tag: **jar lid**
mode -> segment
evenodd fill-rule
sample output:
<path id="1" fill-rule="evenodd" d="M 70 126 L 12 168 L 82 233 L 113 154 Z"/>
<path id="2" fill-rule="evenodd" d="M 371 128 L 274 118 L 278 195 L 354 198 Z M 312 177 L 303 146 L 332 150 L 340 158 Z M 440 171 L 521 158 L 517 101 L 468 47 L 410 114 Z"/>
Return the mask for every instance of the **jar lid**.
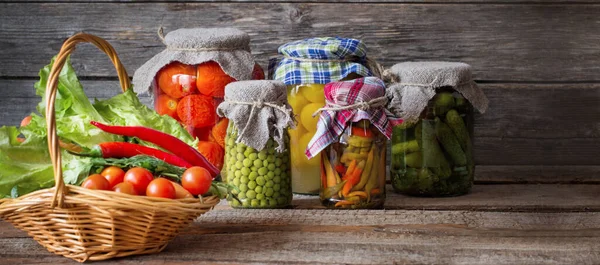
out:
<path id="1" fill-rule="evenodd" d="M 451 87 L 458 92 L 482 113 L 486 112 L 489 101 L 483 92 L 472 79 L 471 67 L 467 64 L 458 62 L 404 62 L 392 66 L 388 71 L 392 76 L 395 81 L 388 86 L 388 95 L 389 101 L 388 108 L 398 117 L 409 123 L 418 121 L 421 112 L 426 108 L 428 101 L 432 99 L 436 93 L 435 89 L 443 87 Z"/>
<path id="2" fill-rule="evenodd" d="M 317 38 L 311 38 L 290 42 L 279 47 L 278 51 L 283 57 L 282 59 L 276 58 L 271 60 L 269 67 L 269 72 L 275 80 L 283 81 L 286 85 L 305 84 L 324 84 L 335 81 L 339 81 L 352 73 L 365 77 L 372 76 L 372 72 L 367 68 L 367 49 L 365 44 L 360 40 L 348 38 L 332 37 L 321 37 Z"/>
<path id="3" fill-rule="evenodd" d="M 248 34 L 236 28 L 182 28 L 170 32 L 164 37 L 164 41 L 167 46 L 167 49 L 206 49 L 223 50 L 227 49 L 236 50 L 243 50 L 250 51 L 250 38 Z"/>

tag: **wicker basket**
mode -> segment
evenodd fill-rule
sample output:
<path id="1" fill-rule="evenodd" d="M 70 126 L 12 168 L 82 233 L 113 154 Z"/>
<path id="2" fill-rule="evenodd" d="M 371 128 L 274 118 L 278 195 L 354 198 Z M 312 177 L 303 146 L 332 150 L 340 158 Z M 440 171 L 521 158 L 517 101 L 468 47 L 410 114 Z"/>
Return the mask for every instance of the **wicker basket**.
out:
<path id="1" fill-rule="evenodd" d="M 175 200 L 123 194 L 110 191 L 97 191 L 71 185 L 65 185 L 62 178 L 61 157 L 56 130 L 54 103 L 56 97 L 58 76 L 69 54 L 74 51 L 76 44 L 83 42 L 92 43 L 109 56 L 117 70 L 123 92 L 130 87 L 129 77 L 111 45 L 100 38 L 89 34 L 79 33 L 66 40 L 61 49 L 50 72 L 46 90 L 46 115 L 50 155 L 54 169 L 55 187 L 37 191 L 15 199 L 5 199 L 0 201 L 0 217 L 25 231 L 48 250 L 80 262 L 88 260 L 101 260 L 132 255 L 156 253 L 164 249 L 170 240 L 174 238 L 180 230 L 200 215 L 208 211 L 220 201 L 214 196 L 197 199 L 192 198 Z"/>

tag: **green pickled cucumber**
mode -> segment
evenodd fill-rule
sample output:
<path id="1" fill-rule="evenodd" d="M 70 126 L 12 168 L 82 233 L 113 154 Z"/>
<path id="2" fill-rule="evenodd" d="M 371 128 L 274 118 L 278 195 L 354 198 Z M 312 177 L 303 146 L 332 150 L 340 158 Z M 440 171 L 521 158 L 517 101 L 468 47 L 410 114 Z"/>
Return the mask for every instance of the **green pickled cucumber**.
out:
<path id="1" fill-rule="evenodd" d="M 435 181 L 435 176 L 433 172 L 426 168 L 423 168 L 418 171 L 418 185 L 417 185 L 421 192 L 428 192 L 432 190 L 433 189 L 433 185 Z"/>
<path id="2" fill-rule="evenodd" d="M 423 164 L 423 156 L 422 152 L 414 152 L 407 154 L 404 158 L 404 163 L 408 166 L 412 168 L 421 168 Z"/>
<path id="3" fill-rule="evenodd" d="M 462 149 L 466 151 L 471 148 L 471 140 L 466 126 L 463 120 L 459 114 L 456 110 L 449 110 L 447 114 L 445 119 L 447 124 L 455 135 Z"/>
<path id="4" fill-rule="evenodd" d="M 445 158 L 436 138 L 435 126 L 431 123 L 433 122 L 426 120 L 421 121 L 422 127 L 422 144 L 423 164 L 424 167 L 439 167 L 444 163 Z"/>
<path id="5" fill-rule="evenodd" d="M 398 154 L 400 155 L 395 155 L 391 156 L 391 164 L 392 168 L 397 170 L 405 168 L 406 164 L 405 163 L 405 158 L 404 154 Z"/>
<path id="6" fill-rule="evenodd" d="M 414 133 L 415 137 L 418 142 L 421 143 L 422 139 L 422 122 L 420 122 L 415 126 Z"/>
<path id="7" fill-rule="evenodd" d="M 392 145 L 391 151 L 392 155 L 395 155 L 409 153 L 418 151 L 420 148 L 417 140 L 410 140 L 412 141 L 402 142 L 396 143 Z"/>
<path id="8" fill-rule="evenodd" d="M 434 109 L 434 115 L 439 116 L 446 114 L 449 110 L 455 107 L 455 99 L 451 92 L 443 92 L 438 94 L 434 97 L 433 101 Z"/>
<path id="9" fill-rule="evenodd" d="M 454 164 L 458 166 L 465 166 L 467 163 L 467 158 L 462 148 L 455 135 L 449 126 L 443 122 L 439 118 L 435 118 L 435 127 L 437 138 L 441 144 L 443 148 L 449 155 Z"/>
<path id="10" fill-rule="evenodd" d="M 273 140 L 269 140 L 264 150 L 259 151 L 240 143 L 235 144 L 233 139 L 237 139 L 237 133 L 235 129 L 230 127 L 226 138 L 227 150 L 227 157 L 225 165 L 228 183 L 236 186 L 239 191 L 236 195 L 240 202 L 233 198 L 228 198 L 232 207 L 253 208 L 281 208 L 289 205 L 292 197 L 289 176 L 290 163 L 289 158 L 289 150 L 282 153 L 276 152 L 276 145 Z M 289 141 L 289 137 L 284 137 L 284 141 L 287 145 Z M 277 174 L 277 185 L 274 180 Z M 273 189 L 277 186 L 277 192 Z"/>

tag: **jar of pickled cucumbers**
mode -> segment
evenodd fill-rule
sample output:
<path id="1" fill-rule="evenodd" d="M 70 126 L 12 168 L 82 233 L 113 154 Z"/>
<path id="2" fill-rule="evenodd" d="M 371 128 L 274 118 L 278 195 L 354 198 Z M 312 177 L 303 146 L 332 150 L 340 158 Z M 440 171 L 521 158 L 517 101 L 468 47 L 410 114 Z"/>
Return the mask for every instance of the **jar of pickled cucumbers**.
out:
<path id="1" fill-rule="evenodd" d="M 194 28 L 192 29 L 179 29 L 168 33 L 165 37 L 160 36 L 166 46 L 166 49 L 141 66 L 135 73 L 133 79 L 134 89 L 138 94 L 149 93 L 153 99 L 155 110 L 161 115 L 167 115 L 180 122 L 192 137 L 199 140 L 197 148 L 211 163 L 220 169 L 224 162 L 224 139 L 229 120 L 220 118 L 216 114 L 216 108 L 223 100 L 225 85 L 238 80 L 264 79 L 264 72 L 254 60 L 250 52 L 249 37 L 246 33 L 233 28 Z"/>
<path id="2" fill-rule="evenodd" d="M 396 192 L 414 196 L 425 196 L 434 197 L 463 195 L 470 191 L 473 184 L 475 166 L 473 152 L 473 119 L 474 107 L 483 113 L 487 109 L 488 101 L 483 93 L 472 80 L 470 66 L 462 63 L 438 62 L 412 62 L 398 64 L 392 67 L 391 71 L 400 81 L 390 85 L 388 95 L 392 96 L 388 108 L 404 121 L 393 128 L 391 154 L 391 179 L 393 187 Z"/>
<path id="3" fill-rule="evenodd" d="M 226 86 L 224 102 L 219 105 L 217 111 L 219 115 L 230 120 L 225 139 L 225 163 L 222 176 L 227 182 L 236 187 L 232 192 L 233 196 L 228 197 L 229 204 L 235 208 L 284 208 L 290 206 L 292 198 L 291 167 L 288 128 L 294 126 L 292 109 L 287 103 L 285 85 L 280 81 L 242 81 L 232 83 Z"/>
<path id="4" fill-rule="evenodd" d="M 320 157 L 308 160 L 304 153 L 310 139 L 316 132 L 318 117 L 313 117 L 313 113 L 325 104 L 324 88 L 325 84 L 334 81 L 355 79 L 364 76 L 372 76 L 371 72 L 366 65 L 366 46 L 360 40 L 343 38 L 323 37 L 325 38 L 312 38 L 291 42 L 279 47 L 279 52 L 284 58 L 272 60 L 270 70 L 272 78 L 283 82 L 287 85 L 288 101 L 297 115 L 298 127 L 290 130 L 293 192 L 303 194 L 318 194 L 320 185 Z"/>
<path id="5" fill-rule="evenodd" d="M 383 81 L 375 77 L 367 77 L 354 80 L 329 83 L 325 86 L 326 104 L 323 108 L 319 109 L 320 115 L 317 132 L 309 142 L 306 154 L 309 159 L 315 159 L 317 154 L 321 153 L 321 179 L 320 198 L 323 205 L 330 208 L 350 209 L 379 208 L 383 207 L 385 199 L 386 167 L 386 156 L 387 142 L 392 134 L 392 126 L 398 123 L 391 113 L 385 109 L 387 100 Z"/>

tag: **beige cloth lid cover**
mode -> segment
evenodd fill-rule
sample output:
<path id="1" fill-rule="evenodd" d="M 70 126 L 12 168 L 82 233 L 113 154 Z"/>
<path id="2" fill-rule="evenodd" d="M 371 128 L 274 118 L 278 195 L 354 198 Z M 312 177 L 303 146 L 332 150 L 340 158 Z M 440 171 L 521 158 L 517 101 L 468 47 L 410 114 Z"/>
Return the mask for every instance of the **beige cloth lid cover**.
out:
<path id="1" fill-rule="evenodd" d="M 151 92 L 153 82 L 156 75 L 161 68 L 170 63 L 176 61 L 186 64 L 193 65 L 200 64 L 209 61 L 215 61 L 220 65 L 224 72 L 237 80 L 250 80 L 254 69 L 255 61 L 250 51 L 250 37 L 246 33 L 234 28 L 182 28 L 168 33 L 163 40 L 167 48 L 156 55 L 135 71 L 132 82 L 136 93 L 143 94 Z"/>
<path id="2" fill-rule="evenodd" d="M 471 68 L 469 64 L 454 62 L 405 62 L 396 64 L 388 70 L 394 78 L 400 80 L 396 82 L 389 84 L 387 94 L 389 101 L 388 108 L 396 117 L 400 118 L 409 123 L 417 122 L 422 111 L 427 107 L 428 101 L 432 99 L 436 93 L 434 89 L 447 86 L 452 87 L 464 97 L 479 111 L 483 113 L 487 110 L 489 101 L 483 92 L 472 79 Z"/>

